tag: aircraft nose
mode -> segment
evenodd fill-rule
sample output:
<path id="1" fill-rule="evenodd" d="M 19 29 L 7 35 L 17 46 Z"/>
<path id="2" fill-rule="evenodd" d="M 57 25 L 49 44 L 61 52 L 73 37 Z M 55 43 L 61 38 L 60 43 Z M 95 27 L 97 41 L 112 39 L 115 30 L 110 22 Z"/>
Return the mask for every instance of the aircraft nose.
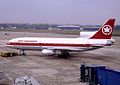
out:
<path id="1" fill-rule="evenodd" d="M 9 47 L 11 45 L 10 42 L 11 41 L 8 41 L 5 46 L 5 47 Z"/>
<path id="2" fill-rule="evenodd" d="M 10 45 L 10 42 L 7 42 L 6 45 Z"/>

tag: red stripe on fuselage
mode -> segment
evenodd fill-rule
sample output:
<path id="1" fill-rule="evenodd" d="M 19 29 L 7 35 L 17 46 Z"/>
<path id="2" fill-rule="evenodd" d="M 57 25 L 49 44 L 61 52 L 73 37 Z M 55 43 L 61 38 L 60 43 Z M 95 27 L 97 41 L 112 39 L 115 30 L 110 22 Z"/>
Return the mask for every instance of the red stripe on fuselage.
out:
<path id="1" fill-rule="evenodd" d="M 12 43 L 7 43 L 7 45 L 11 45 L 24 46 L 65 46 L 78 47 L 91 47 L 93 45 L 89 44 L 67 44 L 53 43 L 22 43 L 10 42 Z"/>

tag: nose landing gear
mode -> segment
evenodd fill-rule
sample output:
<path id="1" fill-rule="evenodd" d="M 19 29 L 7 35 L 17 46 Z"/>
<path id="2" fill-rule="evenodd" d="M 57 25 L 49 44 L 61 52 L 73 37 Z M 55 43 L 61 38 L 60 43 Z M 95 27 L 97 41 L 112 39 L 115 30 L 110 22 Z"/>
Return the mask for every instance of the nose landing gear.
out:
<path id="1" fill-rule="evenodd" d="M 24 55 L 25 57 L 26 54 L 24 50 L 20 50 L 20 55 Z"/>

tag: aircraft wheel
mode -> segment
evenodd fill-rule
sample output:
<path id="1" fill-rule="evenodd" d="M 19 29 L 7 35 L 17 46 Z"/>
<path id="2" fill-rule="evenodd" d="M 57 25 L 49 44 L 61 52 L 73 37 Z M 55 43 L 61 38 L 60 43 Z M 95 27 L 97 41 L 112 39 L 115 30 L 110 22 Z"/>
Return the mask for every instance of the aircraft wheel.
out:
<path id="1" fill-rule="evenodd" d="M 68 58 L 69 56 L 69 52 L 67 51 L 61 51 L 61 56 L 64 58 Z"/>
<path id="2" fill-rule="evenodd" d="M 21 50 L 20 53 L 20 55 L 24 55 L 25 57 L 26 54 L 24 50 Z"/>

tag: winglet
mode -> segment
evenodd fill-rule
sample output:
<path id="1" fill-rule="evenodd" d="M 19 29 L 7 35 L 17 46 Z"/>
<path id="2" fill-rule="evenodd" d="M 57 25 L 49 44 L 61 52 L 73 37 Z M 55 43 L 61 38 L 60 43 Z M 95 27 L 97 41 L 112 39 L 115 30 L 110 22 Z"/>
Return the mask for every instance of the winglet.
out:
<path id="1" fill-rule="evenodd" d="M 111 39 L 112 34 L 114 27 L 115 19 L 109 19 L 104 25 L 99 28 L 99 30 L 89 39 Z"/>

